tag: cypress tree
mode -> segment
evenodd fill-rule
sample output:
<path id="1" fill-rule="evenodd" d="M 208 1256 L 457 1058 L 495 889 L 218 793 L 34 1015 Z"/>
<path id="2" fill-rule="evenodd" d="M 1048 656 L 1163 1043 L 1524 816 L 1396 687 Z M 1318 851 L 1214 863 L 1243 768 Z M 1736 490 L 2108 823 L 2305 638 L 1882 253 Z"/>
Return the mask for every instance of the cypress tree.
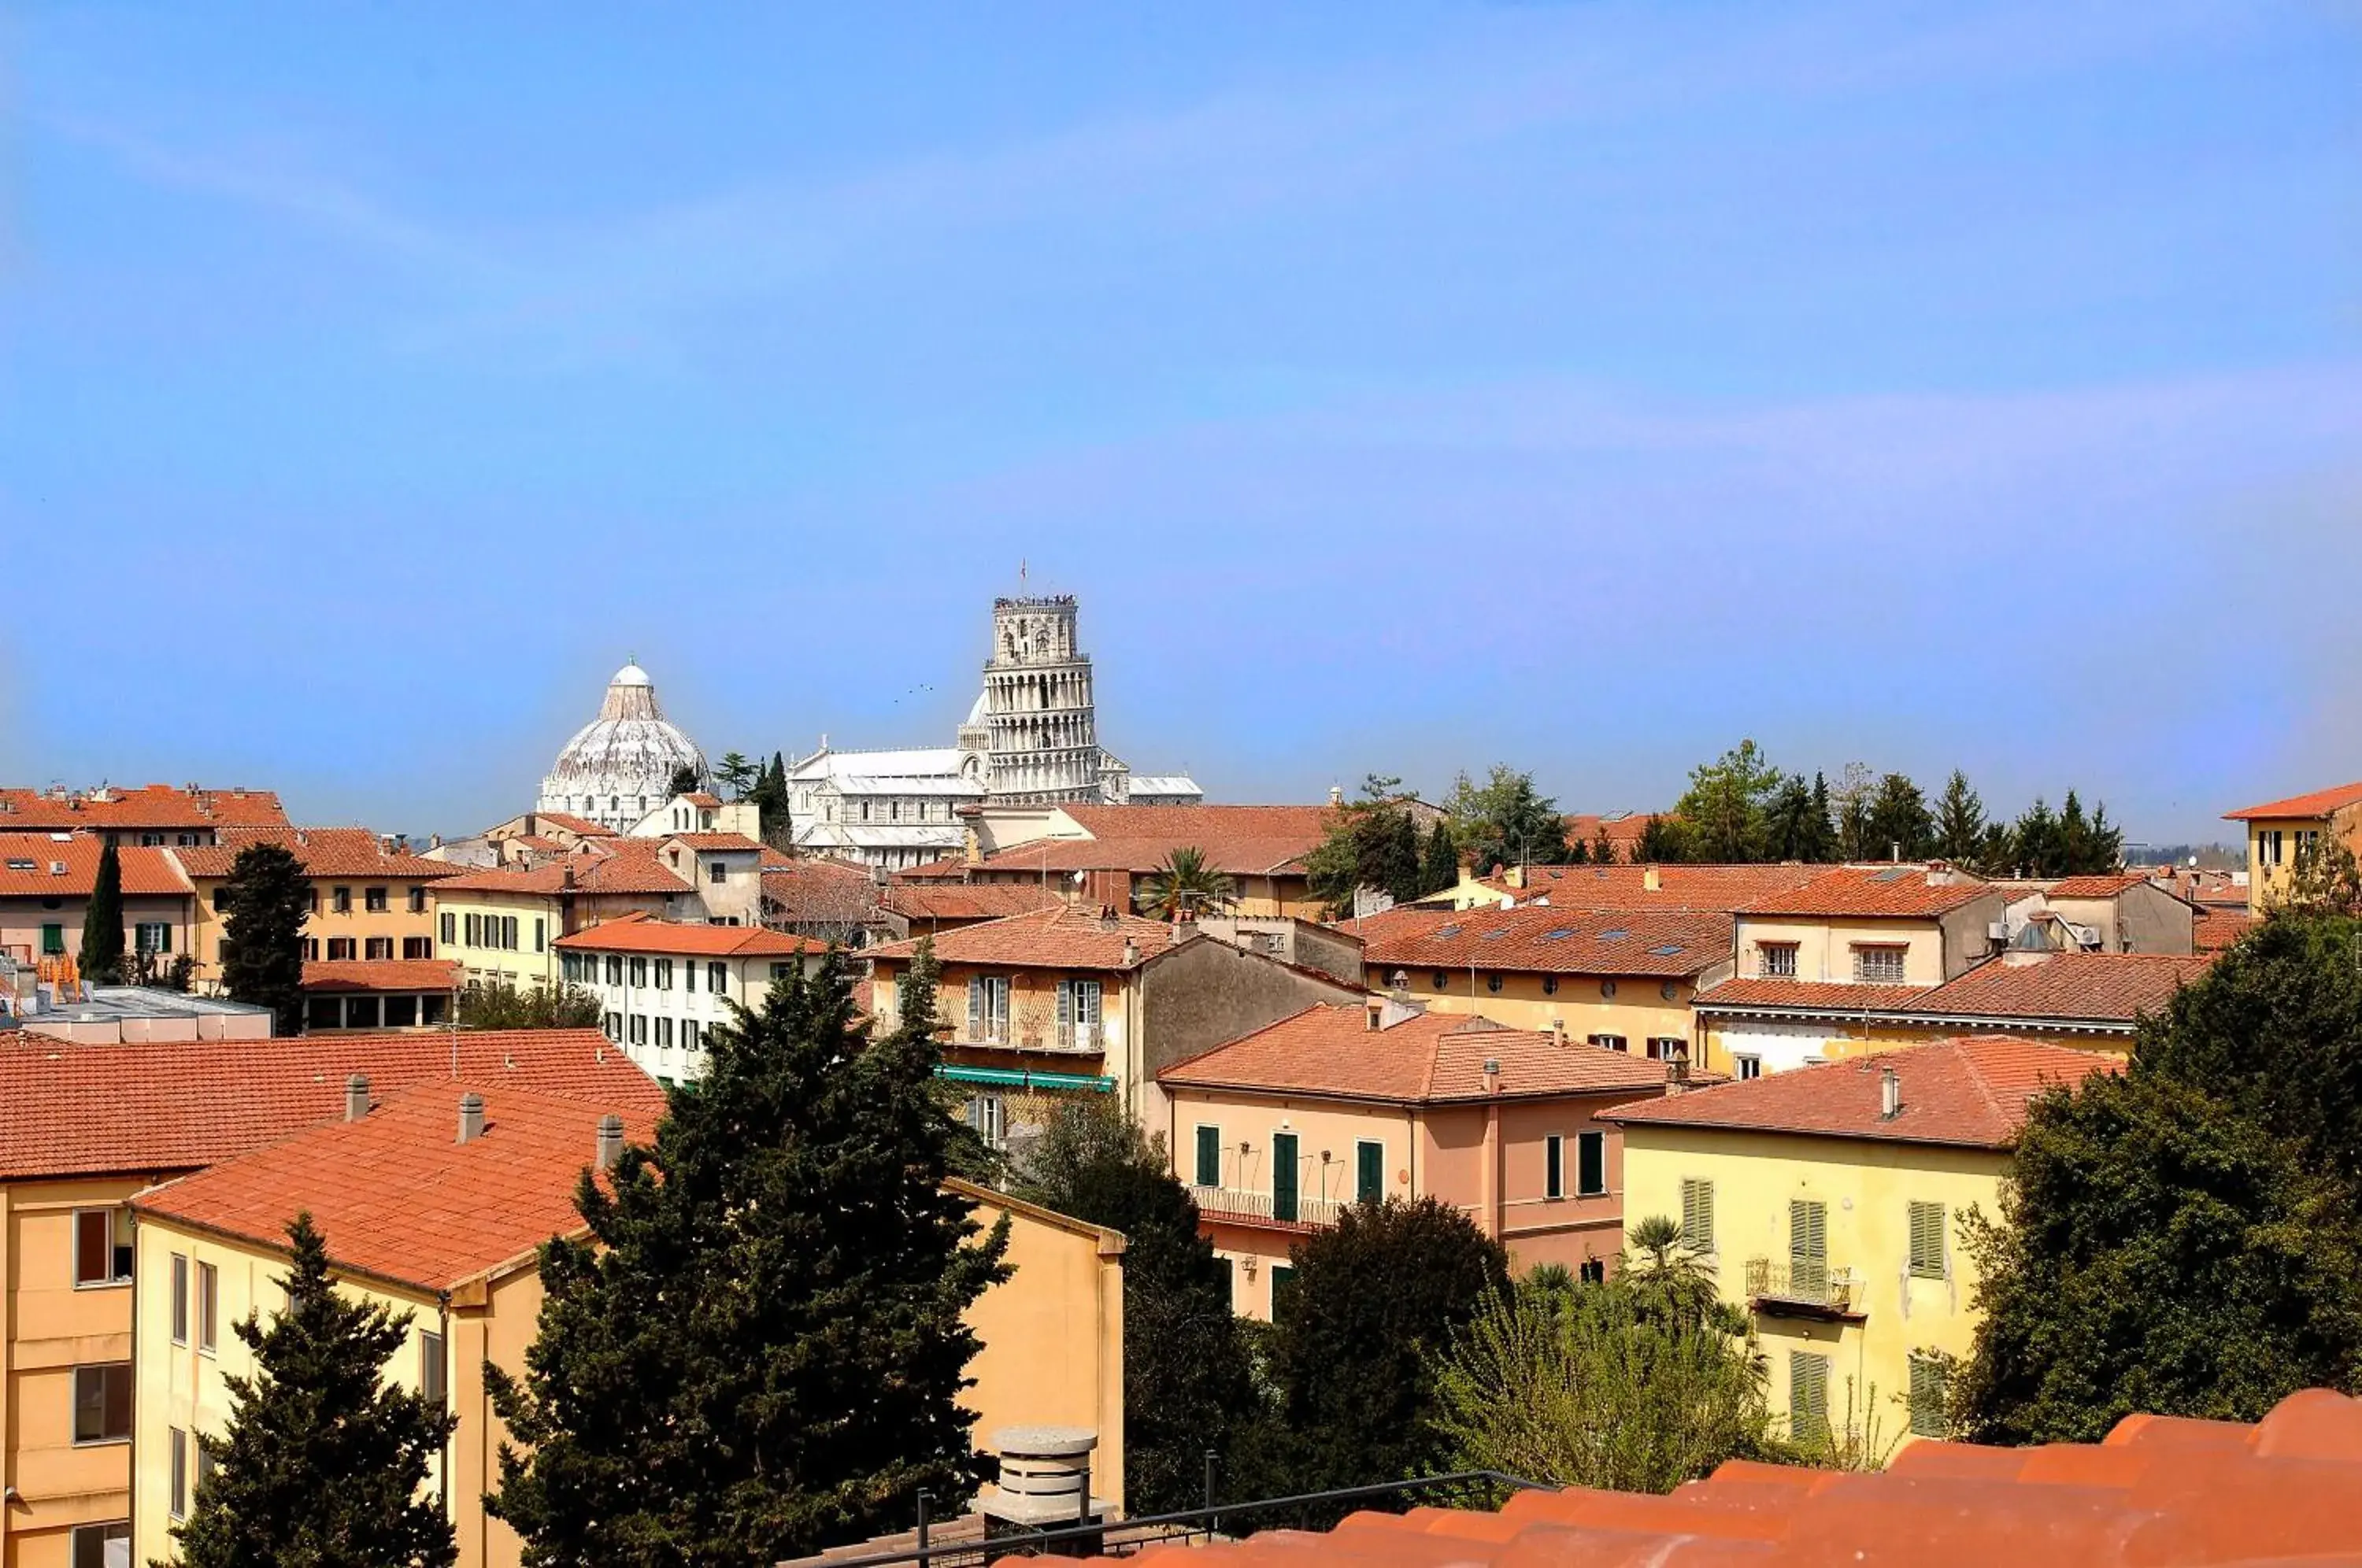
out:
<path id="1" fill-rule="evenodd" d="M 457 1556 L 453 1530 L 436 1497 L 422 1491 L 430 1464 L 457 1422 L 421 1394 L 383 1382 L 386 1363 L 409 1339 L 410 1317 L 339 1295 L 330 1275 L 324 1241 L 306 1212 L 287 1228 L 293 1259 L 281 1284 L 288 1303 L 265 1327 L 252 1313 L 232 1331 L 255 1353 L 255 1375 L 226 1377 L 232 1407 L 226 1434 L 195 1439 L 212 1472 L 197 1485 L 190 1517 L 173 1530 L 186 1568 L 259 1568 L 261 1564 L 302 1563 L 310 1568 L 438 1568 Z"/>
<path id="2" fill-rule="evenodd" d="M 1807 848 L 1802 858 L 1813 863 L 1829 863 L 1838 859 L 1838 838 L 1832 812 L 1830 791 L 1824 772 L 1816 771 L 1812 787 L 1811 802 L 1807 823 Z"/>
<path id="3" fill-rule="evenodd" d="M 1447 890 L 1456 886 L 1461 878 L 1458 851 L 1448 820 L 1438 818 L 1430 831 L 1425 847 L 1422 867 L 1423 892 L 1429 894 Z"/>
<path id="4" fill-rule="evenodd" d="M 104 845 L 85 914 L 78 960 L 82 979 L 90 984 L 120 984 L 124 977 L 125 940 L 119 855 L 115 840 L 109 838 Z"/>
<path id="5" fill-rule="evenodd" d="M 661 1568 L 771 1562 L 908 1525 L 920 1489 L 954 1513 L 991 1467 L 971 1447 L 972 1415 L 955 1403 L 977 1342 L 962 1316 L 988 1286 L 1008 1276 L 1005 1226 L 980 1240 L 972 1204 L 942 1186 L 955 1131 L 934 1086 L 933 1007 L 922 979 L 905 985 L 903 1029 L 871 1043 L 855 1032 L 846 974 L 833 955 L 815 977 L 795 972 L 772 987 L 761 1009 L 712 1032 L 707 1078 L 675 1093 L 652 1150 L 627 1149 L 606 1187 L 585 1176 L 576 1198 L 590 1238 L 548 1242 L 540 1254 L 545 1306 L 523 1380 L 487 1367 L 493 1404 L 520 1446 L 503 1446 L 491 1510 L 523 1535 L 526 1564 Z"/>
<path id="6" fill-rule="evenodd" d="M 219 906 L 224 924 L 221 979 L 229 999 L 271 1009 L 279 1034 L 299 1033 L 303 1020 L 303 932 L 309 915 L 310 886 L 303 866 L 292 851 L 278 844 L 257 843 L 241 849 L 222 889 Z"/>

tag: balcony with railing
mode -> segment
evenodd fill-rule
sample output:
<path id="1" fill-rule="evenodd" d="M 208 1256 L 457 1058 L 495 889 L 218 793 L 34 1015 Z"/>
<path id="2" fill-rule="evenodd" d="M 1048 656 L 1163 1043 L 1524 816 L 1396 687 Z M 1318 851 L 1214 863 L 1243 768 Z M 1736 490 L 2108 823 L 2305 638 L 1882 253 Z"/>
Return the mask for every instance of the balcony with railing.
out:
<path id="1" fill-rule="evenodd" d="M 1066 1055 L 1095 1055 L 1102 1054 L 1106 1042 L 1099 1023 L 1058 1025 L 1052 1028 L 988 1021 L 973 1025 L 963 1019 L 954 1024 L 949 1043 L 957 1045 Z"/>
<path id="2" fill-rule="evenodd" d="M 1253 1225 L 1309 1229 L 1332 1227 L 1349 1204 L 1341 1201 L 1298 1196 L 1283 1204 L 1273 1194 L 1234 1188 L 1190 1185 L 1187 1189 L 1204 1218 Z"/>
<path id="3" fill-rule="evenodd" d="M 1751 1309 L 1769 1315 L 1840 1320 L 1862 1318 L 1860 1286 L 1849 1270 L 1833 1268 L 1825 1262 L 1797 1259 L 1777 1260 L 1760 1257 L 1749 1260 L 1746 1266 L 1746 1287 Z"/>

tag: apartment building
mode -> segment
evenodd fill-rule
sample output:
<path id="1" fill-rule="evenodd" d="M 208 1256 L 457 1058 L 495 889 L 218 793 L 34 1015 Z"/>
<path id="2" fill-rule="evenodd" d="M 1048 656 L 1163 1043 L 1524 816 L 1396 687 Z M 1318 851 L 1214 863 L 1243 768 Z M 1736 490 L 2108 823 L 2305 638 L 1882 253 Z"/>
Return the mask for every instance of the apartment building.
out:
<path id="1" fill-rule="evenodd" d="M 605 1033 L 646 1071 L 668 1086 L 702 1077 L 707 1061 L 706 1035 L 713 1027 L 733 1022 L 735 1007 L 758 1010 L 767 988 L 800 966 L 808 974 L 817 969 L 828 946 L 820 941 L 760 928 L 666 922 L 635 912 L 558 938 L 556 943 L 562 984 L 587 991 L 600 1000 Z"/>
<path id="2" fill-rule="evenodd" d="M 1231 878 L 1237 895 L 1229 911 L 1243 915 L 1299 915 L 1317 920 L 1324 911 L 1310 890 L 1305 859 L 1320 845 L 1336 815 L 1335 807 L 1281 805 L 1114 805 L 1067 803 L 981 806 L 962 812 L 966 841 L 963 856 L 914 868 L 899 878 L 1033 886 L 1093 905 L 1110 905 L 1128 913 L 1136 908 L 1142 884 L 1180 849 L 1196 850 L 1209 868 Z"/>
<path id="3" fill-rule="evenodd" d="M 2329 840 L 2342 845 L 2349 851 L 2362 856 L 2362 780 L 2239 809 L 2225 814 L 2225 820 L 2241 823 L 2247 837 L 2248 907 L 2251 916 L 2259 917 L 2276 901 L 2287 896 L 2300 856 L 2311 846 Z"/>
<path id="4" fill-rule="evenodd" d="M 78 952 L 85 914 L 106 843 L 101 834 L 58 832 L 0 832 L 0 954 L 24 967 Z M 160 966 L 192 951 L 195 916 L 193 887 L 165 848 L 117 845 L 127 955 L 147 955 Z"/>
<path id="5" fill-rule="evenodd" d="M 224 826 L 212 845 L 171 848 L 168 852 L 194 890 L 193 952 L 195 957 L 194 986 L 213 991 L 220 985 L 226 934 L 222 902 L 238 855 L 255 844 L 277 845 L 296 857 L 309 886 L 309 910 L 303 939 L 305 961 L 348 964 L 428 960 L 435 956 L 429 887 L 456 874 L 458 867 L 390 848 L 377 834 L 361 828 L 304 828 Z"/>
<path id="6" fill-rule="evenodd" d="M 241 789 L 207 789 L 193 783 L 180 789 L 157 783 L 133 789 L 105 786 L 90 790 L 0 789 L 0 832 L 83 832 L 122 846 L 193 846 L 215 844 L 220 832 L 230 827 L 285 826 L 288 820 L 275 792 Z"/>
<path id="7" fill-rule="evenodd" d="M 436 883 L 432 897 L 436 924 L 437 956 L 459 963 L 465 984 L 502 983 L 524 988 L 561 983 L 556 942 L 559 937 L 591 925 L 634 914 L 659 920 L 680 918 L 701 910 L 693 883 L 660 861 L 652 841 L 607 838 L 543 865 L 474 870 Z"/>

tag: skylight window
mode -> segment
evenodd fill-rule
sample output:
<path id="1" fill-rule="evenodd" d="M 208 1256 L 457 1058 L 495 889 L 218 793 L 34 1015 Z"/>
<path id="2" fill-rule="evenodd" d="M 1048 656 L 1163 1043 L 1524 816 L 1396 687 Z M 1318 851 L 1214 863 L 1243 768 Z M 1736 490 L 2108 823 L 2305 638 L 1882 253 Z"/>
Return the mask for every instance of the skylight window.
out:
<path id="1" fill-rule="evenodd" d="M 1439 927 L 1432 934 L 1438 938 L 1449 938 L 1460 935 L 1463 928 L 1461 924 L 1454 922 Z"/>
<path id="2" fill-rule="evenodd" d="M 1562 927 L 1552 929 L 1543 933 L 1540 940 L 1554 942 L 1565 940 L 1573 933 L 1572 928 Z"/>
<path id="3" fill-rule="evenodd" d="M 14 871 L 33 871 L 36 867 L 36 862 L 29 858 L 20 858 L 11 857 L 6 862 L 8 869 Z"/>
<path id="4" fill-rule="evenodd" d="M 1628 928 L 1613 928 L 1598 933 L 1598 940 L 1602 942 L 1613 942 L 1626 939 L 1630 934 Z"/>
<path id="5" fill-rule="evenodd" d="M 1652 955 L 1668 956 L 1676 956 L 1685 950 L 1681 944 L 1666 944 L 1650 949 Z"/>
<path id="6" fill-rule="evenodd" d="M 1903 879 L 1910 874 L 1908 868 L 1897 867 L 1874 873 L 1871 880 L 1882 883 L 1893 883 Z"/>
<path id="7" fill-rule="evenodd" d="M 1486 941 L 1496 940 L 1507 934 L 1506 928 L 1496 928 L 1480 933 L 1479 940 Z"/>

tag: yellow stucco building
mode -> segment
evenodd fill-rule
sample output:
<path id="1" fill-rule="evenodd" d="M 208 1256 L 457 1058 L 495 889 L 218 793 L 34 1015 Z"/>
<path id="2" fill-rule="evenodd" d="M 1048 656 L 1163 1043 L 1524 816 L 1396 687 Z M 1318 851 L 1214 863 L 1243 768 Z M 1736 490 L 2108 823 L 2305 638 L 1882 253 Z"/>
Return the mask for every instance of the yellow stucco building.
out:
<path id="1" fill-rule="evenodd" d="M 2249 912 L 2258 917 L 2288 893 L 2300 854 L 2327 837 L 2362 856 L 2362 780 L 2245 808 L 2225 814 L 2225 820 L 2240 822 L 2246 832 Z"/>
<path id="2" fill-rule="evenodd" d="M 458 867 L 389 850 L 375 834 L 360 828 L 224 827 L 215 845 L 168 849 L 195 890 L 191 953 L 195 956 L 194 985 L 199 990 L 215 990 L 220 982 L 225 931 L 221 907 L 223 890 L 240 852 L 253 844 L 273 844 L 291 851 L 302 864 L 311 889 L 311 907 L 303 935 L 306 961 L 349 963 L 432 959 L 434 930 L 428 890 L 435 882 L 456 874 Z"/>
<path id="3" fill-rule="evenodd" d="M 657 919 L 687 918 L 703 913 L 690 880 L 658 860 L 657 847 L 648 840 L 601 840 L 613 852 L 584 851 L 539 867 L 474 871 L 436 883 L 433 891 L 437 957 L 459 963 L 465 985 L 504 984 L 522 988 L 560 985 L 563 972 L 556 939 L 603 921 L 636 913 Z"/>
<path id="4" fill-rule="evenodd" d="M 1972 1347 L 1975 1265 L 1959 1243 L 1959 1220 L 1970 1207 L 1997 1217 L 2001 1182 L 2029 1098 L 2052 1085 L 2077 1083 L 2107 1061 L 2092 1054 L 2003 1037 L 1980 1035 L 1711 1088 L 1603 1112 L 1624 1128 L 1625 1223 L 1664 1215 L 1681 1224 L 1684 1247 L 1712 1267 L 1723 1298 L 1749 1312 L 1767 1361 L 1770 1402 L 1783 1429 L 1801 1438 L 1818 1427 L 1848 1428 L 1877 1452 L 1913 1436 L 1941 1435 L 1946 1368 Z"/>

